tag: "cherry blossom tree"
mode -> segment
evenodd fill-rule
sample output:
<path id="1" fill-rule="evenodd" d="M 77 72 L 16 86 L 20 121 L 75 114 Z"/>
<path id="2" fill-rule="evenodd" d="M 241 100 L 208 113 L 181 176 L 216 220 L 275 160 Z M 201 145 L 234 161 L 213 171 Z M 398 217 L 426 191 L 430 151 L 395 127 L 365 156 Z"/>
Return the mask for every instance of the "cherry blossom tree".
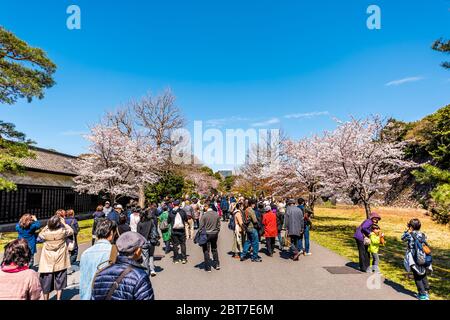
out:
<path id="1" fill-rule="evenodd" d="M 324 170 L 324 186 L 326 190 L 331 190 L 345 198 L 351 197 L 355 202 L 363 204 L 368 217 L 371 212 L 371 205 L 380 202 L 384 193 L 390 188 L 393 180 L 399 177 L 402 171 L 413 166 L 412 162 L 404 160 L 403 143 L 389 142 L 382 139 L 383 120 L 376 116 L 360 120 L 352 118 L 349 122 L 340 122 L 336 130 L 332 132 L 326 132 L 323 137 L 321 157 L 321 165 Z"/>
<path id="2" fill-rule="evenodd" d="M 74 167 L 79 175 L 73 179 L 76 184 L 75 190 L 79 192 L 86 192 L 90 194 L 97 194 L 101 192 L 108 193 L 113 201 L 124 196 L 135 197 L 139 196 L 141 187 L 146 184 L 157 182 L 163 163 L 157 150 L 139 139 L 133 139 L 126 135 L 122 134 L 120 130 L 116 127 L 112 127 L 97 125 L 91 129 L 91 133 L 85 138 L 90 142 L 89 153 L 81 156 L 73 162 Z"/>
<path id="3" fill-rule="evenodd" d="M 324 189 L 325 172 L 322 160 L 326 151 L 323 139 L 318 136 L 312 136 L 314 137 L 301 139 L 297 141 L 290 140 L 284 141 L 282 153 L 283 155 L 280 169 L 273 175 L 272 182 L 276 186 L 277 193 L 292 194 L 299 194 L 304 192 L 308 193 L 308 206 L 313 210 L 316 202 L 323 193 Z"/>
<path id="4" fill-rule="evenodd" d="M 194 186 L 194 191 L 201 195 L 206 195 L 210 193 L 212 189 L 217 189 L 219 186 L 219 181 L 214 177 L 201 170 L 192 170 L 187 174 L 185 178 L 188 180 L 193 182 Z"/>

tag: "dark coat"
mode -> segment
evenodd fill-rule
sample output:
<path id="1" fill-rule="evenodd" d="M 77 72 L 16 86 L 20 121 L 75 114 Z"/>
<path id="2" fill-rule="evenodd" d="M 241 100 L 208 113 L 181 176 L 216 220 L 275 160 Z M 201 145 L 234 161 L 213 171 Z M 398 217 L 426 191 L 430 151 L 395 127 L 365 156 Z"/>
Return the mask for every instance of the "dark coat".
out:
<path id="1" fill-rule="evenodd" d="M 129 258 L 122 256 L 118 256 L 116 263 L 102 271 L 95 277 L 91 300 L 105 300 L 107 294 L 114 282 L 128 266 L 132 266 L 132 271 L 125 276 L 112 296 L 112 300 L 154 300 L 154 292 L 148 275 L 145 269 L 137 262 Z"/>
<path id="2" fill-rule="evenodd" d="M 107 215 L 107 219 L 111 220 L 112 221 L 116 222 L 116 224 L 119 224 L 119 220 L 120 216 L 118 212 L 114 210 L 113 210 Z"/>

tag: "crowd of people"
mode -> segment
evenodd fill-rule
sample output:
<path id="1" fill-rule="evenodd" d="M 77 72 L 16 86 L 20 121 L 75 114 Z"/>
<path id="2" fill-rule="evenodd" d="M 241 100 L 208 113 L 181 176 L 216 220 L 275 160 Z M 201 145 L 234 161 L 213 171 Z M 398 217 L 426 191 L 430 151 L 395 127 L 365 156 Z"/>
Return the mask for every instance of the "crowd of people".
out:
<path id="1" fill-rule="evenodd" d="M 82 253 L 77 266 L 79 225 L 73 210 L 58 210 L 43 228 L 37 218 L 30 214 L 23 215 L 17 225 L 18 238 L 6 246 L 0 273 L 0 299 L 49 299 L 51 292 L 56 291 L 56 299 L 61 299 L 63 291 L 67 286 L 68 273 L 80 269 L 79 293 L 81 300 L 152 300 L 155 296 L 150 279 L 158 274 L 155 265 L 155 249 L 160 245 L 166 254 L 172 253 L 173 264 L 186 264 L 188 256 L 186 242 L 193 241 L 201 247 L 204 259 L 203 268 L 208 273 L 221 268 L 218 250 L 219 234 L 224 225 L 233 236 L 231 247 L 232 257 L 241 261 L 262 262 L 261 251 L 271 260 L 276 250 L 293 261 L 299 261 L 300 256 L 311 256 L 309 236 L 312 227 L 313 213 L 302 198 L 296 199 L 251 198 L 215 195 L 201 199 L 194 198 L 176 199 L 167 197 L 159 203 L 150 203 L 143 209 L 133 201 L 124 207 L 120 204 L 107 202 L 98 206 L 93 214 L 92 245 Z M 386 243 L 379 224 L 381 218 L 377 213 L 373 214 L 357 228 L 355 236 L 360 259 L 359 266 L 363 272 L 379 272 L 379 246 Z M 431 268 L 431 261 L 427 260 L 427 264 L 417 264 L 417 242 L 425 252 L 427 246 L 425 235 L 420 232 L 420 223 L 417 219 L 410 222 L 403 238 L 408 244 L 409 260 L 405 266 L 413 272 L 421 300 L 428 299 L 429 284 L 427 280 L 426 271 Z M 37 243 L 43 243 L 37 271 L 34 265 Z M 260 250 L 260 244 L 265 244 L 265 250 Z M 429 253 L 423 257 L 431 257 Z"/>

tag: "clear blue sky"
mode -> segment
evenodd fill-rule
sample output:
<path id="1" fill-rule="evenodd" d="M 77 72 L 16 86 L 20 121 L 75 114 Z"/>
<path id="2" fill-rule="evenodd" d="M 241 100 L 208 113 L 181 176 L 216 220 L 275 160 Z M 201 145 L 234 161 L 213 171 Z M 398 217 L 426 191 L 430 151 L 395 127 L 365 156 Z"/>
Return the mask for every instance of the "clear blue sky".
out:
<path id="1" fill-rule="evenodd" d="M 272 123 L 269 127 L 282 127 L 291 137 L 299 137 L 334 127 L 333 117 L 346 118 L 350 115 L 362 116 L 375 113 L 408 121 L 417 120 L 450 102 L 450 72 L 438 66 L 447 56 L 430 50 L 431 42 L 440 37 L 450 37 L 450 1 L 373 0 L 319 1 L 289 0 L 278 1 L 258 0 L 174 0 L 168 1 L 43 0 L 39 1 L 9 1 L 1 4 L 0 24 L 12 31 L 32 45 L 43 48 L 59 67 L 56 76 L 57 85 L 47 91 L 45 99 L 28 103 L 21 101 L 13 106 L 0 106 L 0 119 L 14 123 L 40 146 L 72 154 L 84 153 L 87 145 L 80 133 L 87 131 L 87 125 L 98 121 L 103 113 L 150 91 L 156 94 L 168 86 L 173 89 L 178 103 L 191 123 L 195 120 L 220 120 L 214 123 L 230 128 L 250 128 L 256 124 Z M 371 31 L 366 28 L 366 9 L 371 4 L 378 4 L 382 11 L 382 29 Z M 82 15 L 82 29 L 71 31 L 66 28 L 66 9 L 71 4 L 80 5 Z M 319 113 L 312 117 L 284 118 L 290 114 L 304 114 Z"/>

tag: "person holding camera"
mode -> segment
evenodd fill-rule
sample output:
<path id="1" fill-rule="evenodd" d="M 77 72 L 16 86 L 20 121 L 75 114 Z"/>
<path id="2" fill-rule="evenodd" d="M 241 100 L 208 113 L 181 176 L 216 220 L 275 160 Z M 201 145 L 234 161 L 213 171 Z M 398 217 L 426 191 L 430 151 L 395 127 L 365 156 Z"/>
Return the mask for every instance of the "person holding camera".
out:
<path id="1" fill-rule="evenodd" d="M 37 236 L 38 236 L 37 232 L 41 227 L 41 223 L 37 219 L 35 215 L 28 214 L 24 214 L 16 225 L 15 228 L 18 234 L 18 239 L 25 239 L 27 242 L 30 249 L 30 254 L 31 254 L 29 263 L 29 267 L 34 267 L 34 256 L 37 251 Z"/>

